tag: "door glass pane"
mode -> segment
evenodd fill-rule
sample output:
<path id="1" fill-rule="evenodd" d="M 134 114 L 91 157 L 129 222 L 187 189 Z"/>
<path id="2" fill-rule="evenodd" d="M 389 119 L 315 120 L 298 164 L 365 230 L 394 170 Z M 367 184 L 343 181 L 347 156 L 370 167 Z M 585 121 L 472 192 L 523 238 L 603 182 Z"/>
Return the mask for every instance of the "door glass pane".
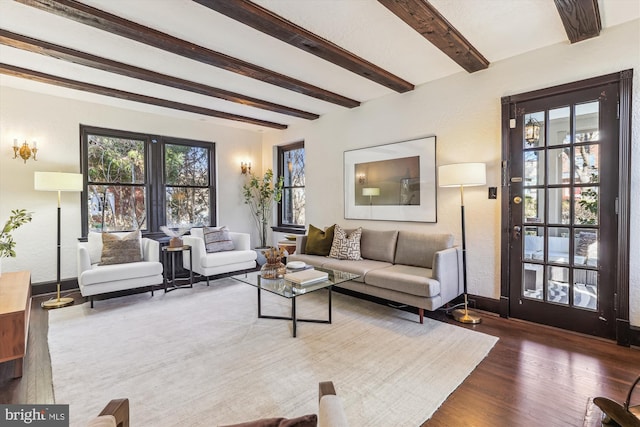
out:
<path id="1" fill-rule="evenodd" d="M 574 274 L 573 297 L 575 306 L 591 310 L 597 310 L 598 290 L 598 276 L 597 271 L 591 270 L 574 269 Z"/>
<path id="2" fill-rule="evenodd" d="M 548 262 L 567 264 L 569 263 L 569 228 L 561 227 L 548 227 L 548 246 L 547 250 L 548 258 Z"/>
<path id="3" fill-rule="evenodd" d="M 548 185 L 556 185 L 570 182 L 570 148 L 566 147 L 564 148 L 548 149 Z"/>
<path id="4" fill-rule="evenodd" d="M 586 184 L 587 183 L 595 183 L 599 182 L 599 144 L 594 144 L 592 145 L 581 145 L 575 147 L 575 174 L 574 178 L 576 183 Z"/>
<path id="5" fill-rule="evenodd" d="M 574 204 L 575 220 L 574 219 L 575 224 L 582 224 L 597 225 L 598 221 L 599 189 L 598 187 L 580 187 L 575 189 L 575 200 Z"/>
<path id="6" fill-rule="evenodd" d="M 549 110 L 549 129 L 548 136 L 549 140 L 547 146 L 569 144 L 571 143 L 570 136 L 570 107 L 565 107 Z"/>
<path id="7" fill-rule="evenodd" d="M 547 274 L 548 278 L 547 285 L 547 301 L 560 304 L 567 305 L 569 304 L 568 291 L 568 280 L 569 268 L 565 267 L 547 266 Z"/>
<path id="8" fill-rule="evenodd" d="M 544 269 L 543 265 L 537 264 L 523 263 L 523 287 L 522 285 L 523 292 L 523 297 L 541 300 L 543 299 L 543 273 Z"/>
<path id="9" fill-rule="evenodd" d="M 537 260 L 544 261 L 544 227 L 530 227 L 524 227 L 524 249 L 523 260 Z"/>
<path id="10" fill-rule="evenodd" d="M 523 153 L 524 159 L 524 186 L 544 185 L 544 151 L 540 150 L 534 151 L 526 151 Z"/>
<path id="11" fill-rule="evenodd" d="M 596 100 L 592 102 L 575 105 L 575 143 L 593 141 L 599 141 L 599 101 Z"/>
<path id="12" fill-rule="evenodd" d="M 525 205 L 523 210 L 524 216 L 524 222 L 529 223 L 539 223 L 544 222 L 544 213 L 545 191 L 542 189 L 524 189 L 524 203 Z"/>
<path id="13" fill-rule="evenodd" d="M 594 229 L 575 229 L 574 234 L 574 265 L 584 265 L 592 267 L 598 267 L 598 230 Z"/>
<path id="14" fill-rule="evenodd" d="M 545 115 L 544 111 L 524 115 L 523 129 L 524 129 L 523 147 L 527 148 L 540 147 L 544 146 L 545 124 Z"/>
<path id="15" fill-rule="evenodd" d="M 548 190 L 549 198 L 548 205 L 549 203 L 549 223 L 554 224 L 570 224 L 570 189 L 566 187 L 564 188 L 552 188 Z"/>

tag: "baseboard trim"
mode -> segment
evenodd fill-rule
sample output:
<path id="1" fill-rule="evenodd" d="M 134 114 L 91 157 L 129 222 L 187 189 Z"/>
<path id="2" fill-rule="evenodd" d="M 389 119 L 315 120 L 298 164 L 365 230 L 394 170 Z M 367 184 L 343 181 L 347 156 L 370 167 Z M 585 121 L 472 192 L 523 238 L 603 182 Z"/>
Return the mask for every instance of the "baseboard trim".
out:
<path id="1" fill-rule="evenodd" d="M 46 294 L 53 293 L 57 292 L 57 282 L 53 281 L 54 282 L 46 282 L 32 283 L 32 295 L 41 295 Z M 65 292 L 79 290 L 77 279 L 73 278 L 74 279 L 69 279 L 61 280 L 61 292 Z"/>

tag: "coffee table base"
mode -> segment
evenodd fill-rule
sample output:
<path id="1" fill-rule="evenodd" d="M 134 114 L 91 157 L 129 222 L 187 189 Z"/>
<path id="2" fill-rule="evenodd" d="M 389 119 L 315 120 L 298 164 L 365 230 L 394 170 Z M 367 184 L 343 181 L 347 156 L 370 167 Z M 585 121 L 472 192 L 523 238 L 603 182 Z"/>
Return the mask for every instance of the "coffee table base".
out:
<path id="1" fill-rule="evenodd" d="M 298 319 L 296 313 L 296 298 L 298 297 L 291 298 L 291 317 L 280 316 L 263 315 L 261 305 L 261 288 L 257 287 L 258 295 L 258 318 L 286 320 L 292 320 L 292 335 L 295 339 L 297 335 L 297 322 L 319 323 L 330 324 L 332 323 L 332 287 L 328 287 L 328 320 L 320 319 Z"/>

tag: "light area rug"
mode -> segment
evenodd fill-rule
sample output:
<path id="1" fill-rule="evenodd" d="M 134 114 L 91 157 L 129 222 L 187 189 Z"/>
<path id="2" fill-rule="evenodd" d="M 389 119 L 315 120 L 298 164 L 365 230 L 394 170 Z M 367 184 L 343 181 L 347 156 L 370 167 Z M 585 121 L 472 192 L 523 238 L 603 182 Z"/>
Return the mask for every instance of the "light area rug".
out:
<path id="1" fill-rule="evenodd" d="M 298 323 L 298 338 L 291 337 L 291 321 L 257 318 L 257 289 L 228 278 L 169 293 L 141 294 L 96 302 L 93 310 L 87 303 L 49 312 L 49 344 L 56 404 L 70 404 L 70 426 L 83 426 L 113 398 L 130 398 L 131 425 L 141 427 L 188 426 L 212 426 L 235 423 L 263 417 L 291 417 L 318 412 L 318 382 L 333 380 L 351 426 L 418 426 L 428 419 L 488 353 L 497 341 L 495 337 L 429 319 L 421 326 L 416 315 L 333 292 L 333 324 Z M 327 291 L 323 290 L 297 298 L 298 316 L 302 318 L 327 318 Z M 289 315 L 291 301 L 263 291 L 263 314 Z"/>

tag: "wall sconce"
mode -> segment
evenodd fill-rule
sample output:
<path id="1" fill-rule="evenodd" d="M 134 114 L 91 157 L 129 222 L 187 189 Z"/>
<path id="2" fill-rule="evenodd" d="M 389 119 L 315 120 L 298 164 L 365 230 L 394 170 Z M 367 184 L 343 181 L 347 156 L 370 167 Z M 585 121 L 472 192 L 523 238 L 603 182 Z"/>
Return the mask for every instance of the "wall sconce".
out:
<path id="1" fill-rule="evenodd" d="M 366 181 L 366 177 L 364 173 L 358 173 L 357 176 L 359 184 L 364 184 Z"/>
<path id="2" fill-rule="evenodd" d="M 241 173 L 244 175 L 248 173 L 250 174 L 251 172 L 251 162 L 245 163 L 246 162 L 241 162 Z"/>
<path id="3" fill-rule="evenodd" d="M 540 139 L 540 130 L 541 126 L 539 121 L 530 116 L 529 119 L 525 125 L 525 139 L 529 145 L 533 145 L 538 143 Z"/>
<path id="4" fill-rule="evenodd" d="M 17 159 L 19 155 L 19 157 L 23 159 L 25 164 L 28 159 L 32 157 L 35 162 L 37 159 L 36 157 L 38 149 L 37 148 L 37 142 L 35 141 L 32 142 L 32 147 L 30 147 L 26 141 L 20 146 L 17 139 L 14 139 L 13 145 L 14 155 L 13 159 Z"/>

